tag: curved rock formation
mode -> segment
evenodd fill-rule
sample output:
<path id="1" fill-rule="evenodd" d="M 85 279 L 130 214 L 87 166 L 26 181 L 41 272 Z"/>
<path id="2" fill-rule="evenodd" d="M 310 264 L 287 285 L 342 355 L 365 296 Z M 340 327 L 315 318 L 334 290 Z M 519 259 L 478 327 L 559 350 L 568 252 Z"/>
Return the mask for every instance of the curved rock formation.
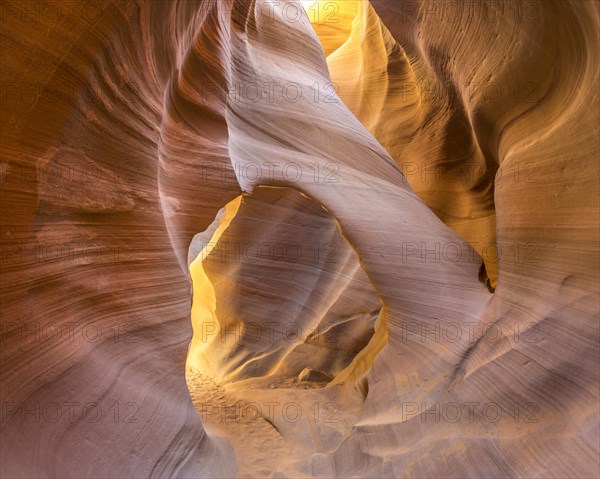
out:
<path id="1" fill-rule="evenodd" d="M 242 197 L 227 205 L 208 240 L 203 240 L 207 232 L 197 236 L 191 244 L 199 250 L 190 266 L 193 287 L 192 320 L 195 333 L 188 357 L 188 364 L 197 369 L 212 371 L 213 376 L 227 382 L 270 375 L 282 379 L 296 378 L 305 381 L 312 377 L 330 379 L 344 370 L 372 339 L 381 308 L 381 303 L 376 291 L 370 284 L 352 248 L 339 234 L 337 223 L 320 206 L 293 189 L 259 187 L 252 195 Z"/>
<path id="2" fill-rule="evenodd" d="M 6 1 L 2 6 L 2 91 L 1 204 L 2 272 L 1 477 L 415 477 L 594 477 L 598 475 L 599 279 L 598 4 L 592 1 L 456 2 L 378 0 L 337 2 L 202 0 L 80 3 Z"/>

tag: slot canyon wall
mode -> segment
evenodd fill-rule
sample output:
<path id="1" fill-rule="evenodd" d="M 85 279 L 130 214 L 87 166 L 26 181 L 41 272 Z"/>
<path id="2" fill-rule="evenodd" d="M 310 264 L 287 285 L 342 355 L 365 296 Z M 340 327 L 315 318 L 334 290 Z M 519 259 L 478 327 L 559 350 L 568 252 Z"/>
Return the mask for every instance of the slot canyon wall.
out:
<path id="1" fill-rule="evenodd" d="M 1 34 L 1 388 L 0 477 L 7 478 L 273 477 L 402 478 L 599 477 L 599 119 L 600 6 L 593 0 L 454 1 L 352 0 L 343 1 L 231 0 L 49 2 L 8 0 L 2 3 Z"/>

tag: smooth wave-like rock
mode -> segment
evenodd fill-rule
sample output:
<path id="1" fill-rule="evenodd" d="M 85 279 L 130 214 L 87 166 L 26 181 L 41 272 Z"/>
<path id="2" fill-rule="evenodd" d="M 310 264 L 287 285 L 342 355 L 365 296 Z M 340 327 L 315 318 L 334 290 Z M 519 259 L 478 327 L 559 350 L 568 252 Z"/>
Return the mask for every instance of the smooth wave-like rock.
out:
<path id="1" fill-rule="evenodd" d="M 594 477 L 598 475 L 599 275 L 598 4 L 592 1 L 458 2 L 378 0 L 327 2 L 202 0 L 80 3 L 6 2 L 2 5 L 1 286 L 1 477 L 209 477 L 474 477 Z"/>

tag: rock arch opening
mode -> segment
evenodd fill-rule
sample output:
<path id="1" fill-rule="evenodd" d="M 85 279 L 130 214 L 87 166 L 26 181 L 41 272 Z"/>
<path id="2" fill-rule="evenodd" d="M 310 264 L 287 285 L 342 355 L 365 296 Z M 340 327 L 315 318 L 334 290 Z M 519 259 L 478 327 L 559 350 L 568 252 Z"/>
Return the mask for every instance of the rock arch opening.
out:
<path id="1" fill-rule="evenodd" d="M 195 236 L 189 248 L 189 267 L 192 290 L 192 312 L 193 336 L 188 353 L 187 366 L 219 381 L 232 382 L 254 380 L 276 387 L 315 387 L 347 380 L 355 371 L 360 376 L 366 372 L 375 355 L 385 343 L 382 302 L 363 269 L 356 253 L 340 233 L 336 220 L 318 203 L 295 189 L 286 187 L 257 187 L 251 195 L 240 195 L 222 209 L 213 223 L 206 231 Z"/>

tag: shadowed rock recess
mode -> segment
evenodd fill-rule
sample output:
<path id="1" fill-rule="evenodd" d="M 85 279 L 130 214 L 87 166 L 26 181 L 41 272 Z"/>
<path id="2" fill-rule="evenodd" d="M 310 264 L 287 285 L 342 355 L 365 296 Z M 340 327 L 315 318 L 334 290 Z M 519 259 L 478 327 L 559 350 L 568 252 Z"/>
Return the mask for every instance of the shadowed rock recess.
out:
<path id="1" fill-rule="evenodd" d="M 452 1 L 400 0 L 343 1 L 187 0 L 63 2 L 5 0 L 1 7 L 1 370 L 0 477 L 5 478 L 543 478 L 599 478 L 599 270 L 599 94 L 600 6 L 593 0 Z"/>

